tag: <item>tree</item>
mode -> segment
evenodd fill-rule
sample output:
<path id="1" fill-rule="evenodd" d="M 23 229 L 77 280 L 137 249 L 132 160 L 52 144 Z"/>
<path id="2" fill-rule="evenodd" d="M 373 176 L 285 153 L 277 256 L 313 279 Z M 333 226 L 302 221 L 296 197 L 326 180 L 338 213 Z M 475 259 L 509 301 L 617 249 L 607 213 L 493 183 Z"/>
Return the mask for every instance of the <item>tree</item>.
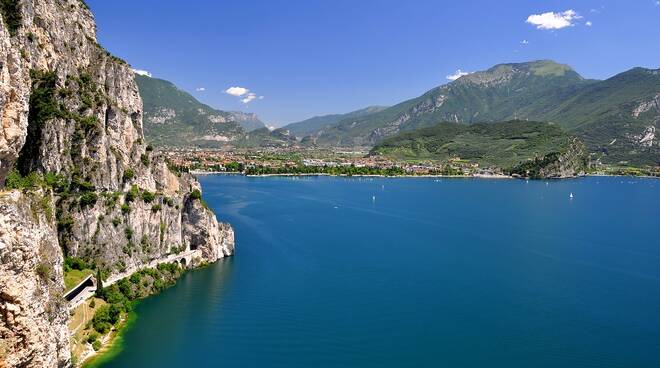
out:
<path id="1" fill-rule="evenodd" d="M 100 298 L 103 293 L 103 284 L 101 272 L 100 267 L 98 270 L 97 268 L 96 283 L 97 281 L 96 295 Z"/>

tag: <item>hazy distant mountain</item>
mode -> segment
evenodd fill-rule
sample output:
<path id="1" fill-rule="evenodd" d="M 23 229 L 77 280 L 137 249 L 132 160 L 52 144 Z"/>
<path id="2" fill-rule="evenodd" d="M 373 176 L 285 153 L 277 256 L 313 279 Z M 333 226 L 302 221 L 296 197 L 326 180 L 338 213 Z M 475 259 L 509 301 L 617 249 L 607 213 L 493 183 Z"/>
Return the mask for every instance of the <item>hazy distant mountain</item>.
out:
<path id="1" fill-rule="evenodd" d="M 504 121 L 518 118 L 554 122 L 581 138 L 587 145 L 590 152 L 601 154 L 604 161 L 609 162 L 627 161 L 639 164 L 660 164 L 660 148 L 656 134 L 660 117 L 660 71 L 640 68 L 623 73 L 604 81 L 586 80 L 568 66 L 549 61 L 535 61 L 526 63 L 502 64 L 489 69 L 464 76 L 451 83 L 438 87 L 417 98 L 406 101 L 381 111 L 358 118 L 344 119 L 318 135 L 315 143 L 323 145 L 372 145 L 398 133 L 435 125 L 441 122 L 471 123 Z"/>
<path id="2" fill-rule="evenodd" d="M 192 147 L 211 148 L 232 145 L 244 140 L 248 131 L 265 127 L 255 114 L 251 113 L 220 111 L 200 102 L 188 93 L 178 88 L 171 82 L 164 80 L 136 74 L 136 79 L 144 106 L 144 117 L 143 122 L 146 139 L 157 146 L 174 147 Z"/>
<path id="3" fill-rule="evenodd" d="M 237 142 L 237 146 L 242 147 L 286 147 L 296 145 L 297 141 L 295 136 L 291 134 L 289 130 L 282 128 L 272 130 L 272 131 L 265 127 L 254 130 L 246 134 L 244 138 L 239 142 Z"/>
<path id="4" fill-rule="evenodd" d="M 243 129 L 248 132 L 267 127 L 258 117 L 255 113 L 249 113 L 237 111 L 231 111 L 230 114 L 234 117 L 234 121 L 240 124 Z"/>
<path id="5" fill-rule="evenodd" d="M 345 119 L 356 118 L 381 111 L 387 108 L 382 106 L 371 106 L 366 108 L 344 114 L 332 114 L 313 117 L 299 122 L 288 124 L 282 128 L 287 129 L 294 135 L 301 138 L 307 136 L 318 134 L 322 130 L 327 129 L 335 125 Z"/>

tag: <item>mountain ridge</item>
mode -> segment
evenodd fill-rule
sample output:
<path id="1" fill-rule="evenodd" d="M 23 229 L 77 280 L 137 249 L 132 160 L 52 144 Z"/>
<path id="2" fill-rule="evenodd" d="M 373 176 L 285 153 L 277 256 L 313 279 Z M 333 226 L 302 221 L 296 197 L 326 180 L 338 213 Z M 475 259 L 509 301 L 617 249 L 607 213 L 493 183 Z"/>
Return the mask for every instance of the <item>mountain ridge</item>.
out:
<path id="1" fill-rule="evenodd" d="M 653 69 L 635 68 L 602 81 L 585 79 L 567 65 L 547 60 L 540 60 L 524 63 L 499 64 L 484 71 L 468 74 L 454 81 L 432 89 L 418 97 L 400 103 L 384 110 L 355 119 L 345 119 L 314 137 L 317 144 L 324 146 L 349 146 L 353 145 L 372 146 L 386 138 L 401 132 L 410 131 L 448 121 L 469 124 L 520 119 L 554 122 L 578 135 L 587 144 L 588 150 L 606 162 L 631 162 L 637 164 L 651 164 L 660 162 L 660 147 L 655 135 L 660 117 L 660 111 L 653 102 L 660 94 L 660 73 Z M 634 112 L 640 108 L 645 111 L 638 114 Z M 615 145 L 609 143 L 616 140 Z"/>
<path id="2" fill-rule="evenodd" d="M 135 76 L 144 105 L 144 126 L 146 138 L 153 144 L 166 147 L 223 146 L 232 142 L 242 140 L 247 132 L 266 127 L 256 114 L 237 111 L 227 111 L 219 110 L 201 102 L 189 93 L 181 89 L 171 82 L 163 79 L 137 74 Z"/>
<path id="3" fill-rule="evenodd" d="M 316 116 L 298 122 L 290 123 L 282 127 L 283 129 L 287 129 L 300 138 L 318 133 L 320 130 L 329 128 L 344 119 L 354 117 L 358 117 L 381 111 L 388 107 L 384 106 L 375 105 L 342 114 L 328 114 Z"/>

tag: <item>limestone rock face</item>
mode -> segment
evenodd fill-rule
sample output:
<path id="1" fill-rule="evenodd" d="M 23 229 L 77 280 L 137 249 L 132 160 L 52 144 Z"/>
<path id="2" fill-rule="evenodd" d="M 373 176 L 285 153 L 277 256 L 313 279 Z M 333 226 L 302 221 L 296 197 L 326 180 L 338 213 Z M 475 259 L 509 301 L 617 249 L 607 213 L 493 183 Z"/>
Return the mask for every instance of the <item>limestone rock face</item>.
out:
<path id="1" fill-rule="evenodd" d="M 68 332 L 66 325 L 68 313 L 62 294 L 64 287 L 62 272 L 63 260 L 53 220 L 43 213 L 43 203 L 50 203 L 50 194 L 39 192 L 28 194 L 14 191 L 0 195 L 0 367 L 46 367 L 65 366 L 70 363 Z"/>
<path id="2" fill-rule="evenodd" d="M 583 175 L 587 167 L 588 157 L 586 148 L 582 142 L 575 138 L 572 138 L 566 150 L 558 156 L 556 160 L 540 170 L 540 176 L 543 178 L 568 178 Z"/>
<path id="3" fill-rule="evenodd" d="M 5 13 L 0 19 L 0 190 L 10 170 L 16 170 L 24 176 L 34 172 L 44 175 L 57 175 L 59 185 L 51 189 L 41 190 L 0 192 L 0 366 L 50 367 L 70 364 L 66 331 L 67 314 L 60 301 L 63 287 L 62 263 L 63 255 L 81 257 L 115 274 L 147 266 L 180 252 L 194 253 L 192 265 L 213 261 L 233 253 L 233 231 L 229 225 L 220 224 L 199 198 L 199 183 L 189 174 L 171 172 L 164 158 L 145 143 L 142 123 L 143 107 L 132 70 L 125 62 L 111 55 L 97 43 L 95 21 L 82 0 L 15 0 L 18 23 L 7 22 Z M 53 208 L 47 220 L 43 206 L 29 205 L 29 198 L 46 195 L 50 198 Z M 48 269 L 48 277 L 41 276 Z"/>

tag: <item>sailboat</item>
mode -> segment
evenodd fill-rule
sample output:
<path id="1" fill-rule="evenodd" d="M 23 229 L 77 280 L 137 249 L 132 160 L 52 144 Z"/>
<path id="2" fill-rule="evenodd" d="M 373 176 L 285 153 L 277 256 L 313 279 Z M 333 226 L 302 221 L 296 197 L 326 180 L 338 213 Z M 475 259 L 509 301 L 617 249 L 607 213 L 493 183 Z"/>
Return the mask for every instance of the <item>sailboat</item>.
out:
<path id="1" fill-rule="evenodd" d="M 571 192 L 569 196 L 570 199 L 573 199 L 574 197 L 573 193 Z"/>

